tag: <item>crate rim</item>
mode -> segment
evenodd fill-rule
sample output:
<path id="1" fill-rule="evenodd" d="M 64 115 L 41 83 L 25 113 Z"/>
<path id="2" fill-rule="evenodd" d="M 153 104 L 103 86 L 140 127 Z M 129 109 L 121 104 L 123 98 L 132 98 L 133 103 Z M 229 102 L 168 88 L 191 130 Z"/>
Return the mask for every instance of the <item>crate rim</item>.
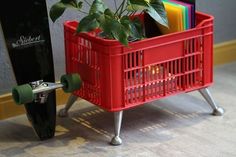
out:
<path id="1" fill-rule="evenodd" d="M 196 11 L 196 14 L 199 14 L 209 18 L 202 21 L 194 28 L 189 29 L 184 31 L 171 33 L 170 34 L 166 34 L 150 38 L 146 38 L 138 41 L 130 42 L 129 41 L 129 45 L 127 48 L 131 47 L 134 44 L 138 44 L 143 42 L 147 42 L 158 39 L 169 38 L 170 36 L 174 36 L 180 33 L 186 32 L 191 32 L 197 30 L 202 29 L 203 25 L 207 22 L 212 21 L 214 20 L 214 16 L 204 13 L 205 12 Z M 105 46 L 120 47 L 126 47 L 124 46 L 118 41 L 114 39 L 106 39 L 102 38 L 92 35 L 87 32 L 82 32 L 80 33 L 75 35 L 86 38 L 86 39 L 90 40 L 95 41 L 95 42 Z M 73 23 L 76 25 L 78 25 L 79 22 L 76 20 L 67 20 L 63 23 L 65 30 L 69 30 L 75 32 L 76 32 L 76 26 L 72 26 L 71 24 Z M 91 32 L 93 32 L 92 30 Z"/>

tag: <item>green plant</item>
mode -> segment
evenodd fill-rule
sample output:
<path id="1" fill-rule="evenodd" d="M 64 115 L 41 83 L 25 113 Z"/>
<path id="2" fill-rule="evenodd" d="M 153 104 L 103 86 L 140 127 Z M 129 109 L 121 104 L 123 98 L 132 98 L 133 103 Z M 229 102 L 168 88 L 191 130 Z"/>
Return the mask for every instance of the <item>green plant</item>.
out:
<path id="1" fill-rule="evenodd" d="M 101 35 L 106 38 L 111 39 L 115 39 L 127 46 L 128 44 L 129 38 L 134 38 L 132 39 L 140 40 L 144 38 L 144 33 L 141 21 L 138 17 L 134 18 L 129 18 L 137 13 L 141 13 L 143 12 L 148 14 L 157 22 L 164 26 L 168 27 L 168 22 L 166 12 L 162 0 L 122 0 L 118 7 L 116 0 L 114 0 L 115 10 L 113 10 L 107 7 L 103 0 L 95 0 L 91 3 L 86 0 L 81 1 L 73 0 L 59 0 L 61 1 L 54 3 L 50 9 L 50 19 L 54 22 L 63 14 L 65 10 L 71 8 L 76 10 L 81 13 L 86 14 L 81 20 L 77 28 L 77 33 L 84 32 L 88 32 L 98 28 L 102 30 Z M 90 6 L 89 12 L 85 12 L 82 8 L 84 3 Z"/>

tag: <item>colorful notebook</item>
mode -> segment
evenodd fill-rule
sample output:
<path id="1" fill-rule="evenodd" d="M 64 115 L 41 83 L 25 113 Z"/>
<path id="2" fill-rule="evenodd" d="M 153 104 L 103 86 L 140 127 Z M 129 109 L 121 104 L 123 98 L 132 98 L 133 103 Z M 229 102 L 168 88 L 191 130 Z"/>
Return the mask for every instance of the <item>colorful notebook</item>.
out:
<path id="1" fill-rule="evenodd" d="M 196 24 L 195 15 L 195 0 L 163 0 L 163 1 L 167 14 L 169 26 L 169 28 L 167 28 L 157 23 L 155 21 L 154 24 L 156 23 L 158 27 L 154 30 L 158 30 L 154 35 L 153 32 L 153 25 L 151 26 L 149 26 L 151 20 L 147 17 L 145 17 L 146 21 L 149 21 L 149 23 L 144 26 L 149 29 L 151 30 L 145 33 L 150 36 L 157 36 L 163 34 L 167 34 L 175 32 L 182 31 L 189 29 L 194 28 Z"/>
<path id="2" fill-rule="evenodd" d="M 178 0 L 183 2 L 191 5 L 191 23 L 192 27 L 190 28 L 194 28 L 196 25 L 196 19 L 195 15 L 196 9 L 196 0 Z"/>
<path id="3" fill-rule="evenodd" d="M 192 25 L 192 21 L 191 23 L 192 19 L 192 14 L 191 16 L 192 12 L 192 5 L 181 1 L 175 0 L 169 0 L 170 2 L 174 2 L 175 3 L 186 7 L 185 13 L 186 15 L 187 25 L 187 29 L 193 28 Z"/>
<path id="4" fill-rule="evenodd" d="M 183 5 L 181 5 L 177 3 L 170 0 L 163 0 L 164 4 L 167 3 L 168 3 L 173 6 L 173 5 L 177 7 L 180 7 L 182 10 L 183 18 L 184 30 L 186 30 L 187 29 L 189 24 L 187 23 L 188 19 L 187 21 L 188 16 L 187 18 L 188 14 L 188 8 Z"/>
<path id="5" fill-rule="evenodd" d="M 167 34 L 175 32 L 182 31 L 186 29 L 185 15 L 185 10 L 183 6 L 175 4 L 172 3 L 167 1 L 163 1 L 167 15 L 168 18 L 169 28 L 167 28 L 157 23 L 158 26 L 162 34 Z"/>

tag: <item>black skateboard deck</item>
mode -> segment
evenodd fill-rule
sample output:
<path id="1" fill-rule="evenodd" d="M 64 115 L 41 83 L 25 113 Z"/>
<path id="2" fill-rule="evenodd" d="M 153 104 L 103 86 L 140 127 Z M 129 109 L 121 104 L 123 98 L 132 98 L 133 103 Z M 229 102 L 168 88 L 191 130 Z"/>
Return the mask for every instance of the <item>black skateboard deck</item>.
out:
<path id="1" fill-rule="evenodd" d="M 54 73 L 54 68 L 49 26 L 48 20 L 48 16 L 46 4 L 46 0 L 24 0 L 22 1 L 4 1 L 4 5 L 0 5 L 0 19 L 2 28 L 6 43 L 6 46 L 8 50 L 9 56 L 12 66 L 17 83 L 17 85 L 25 84 L 36 81 L 41 80 L 48 82 L 55 82 Z M 36 134 L 40 140 L 45 140 L 53 137 L 55 132 L 56 116 L 56 106 L 55 91 L 53 91 L 48 94 L 47 100 L 44 103 L 35 101 L 28 103 L 24 104 L 27 116 Z"/>

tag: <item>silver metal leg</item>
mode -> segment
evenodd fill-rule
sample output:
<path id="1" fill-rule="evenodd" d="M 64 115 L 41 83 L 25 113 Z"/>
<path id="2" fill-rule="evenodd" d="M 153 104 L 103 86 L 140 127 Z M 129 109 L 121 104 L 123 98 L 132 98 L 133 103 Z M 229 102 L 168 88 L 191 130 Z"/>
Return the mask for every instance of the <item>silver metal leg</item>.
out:
<path id="1" fill-rule="evenodd" d="M 203 88 L 205 89 L 200 89 L 199 91 L 200 93 L 205 99 L 212 108 L 213 109 L 213 113 L 211 114 L 218 116 L 222 116 L 224 112 L 224 109 L 220 107 L 217 106 L 212 96 L 211 95 L 209 90 L 207 89 L 209 88 Z"/>
<path id="2" fill-rule="evenodd" d="M 65 107 L 59 111 L 58 116 L 61 117 L 67 117 L 68 116 L 68 112 L 71 107 L 77 99 L 78 97 L 72 94 L 71 94 L 67 102 Z"/>
<path id="3" fill-rule="evenodd" d="M 115 146 L 123 144 L 122 143 L 122 141 L 120 137 L 120 133 L 121 125 L 122 121 L 123 111 L 117 111 L 119 112 L 115 112 L 114 115 L 115 131 L 115 135 L 112 139 L 110 143 Z"/>

